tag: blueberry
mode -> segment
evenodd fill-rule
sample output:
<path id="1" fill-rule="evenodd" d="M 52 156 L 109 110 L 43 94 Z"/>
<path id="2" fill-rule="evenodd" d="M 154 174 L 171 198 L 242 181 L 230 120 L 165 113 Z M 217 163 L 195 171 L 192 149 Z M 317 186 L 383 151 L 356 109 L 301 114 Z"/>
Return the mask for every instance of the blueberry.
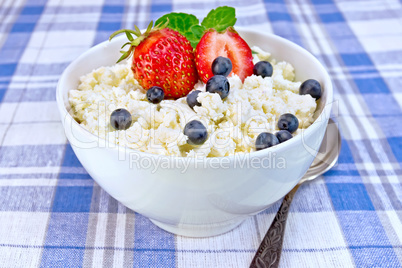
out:
<path id="1" fill-rule="evenodd" d="M 225 77 L 229 75 L 232 69 L 232 63 L 230 59 L 225 57 L 219 56 L 212 62 L 212 73 L 215 75 L 221 75 L 225 76 Z"/>
<path id="2" fill-rule="evenodd" d="M 114 110 L 111 114 L 110 119 L 110 123 L 113 128 L 117 130 L 124 130 L 128 129 L 131 125 L 132 121 L 132 117 L 129 111 L 123 108 L 121 108 Z"/>
<path id="3" fill-rule="evenodd" d="M 221 75 L 215 75 L 208 80 L 206 86 L 206 91 L 212 93 L 217 93 L 220 95 L 221 99 L 225 99 L 228 96 L 230 88 L 230 85 L 226 77 Z"/>
<path id="4" fill-rule="evenodd" d="M 296 131 L 299 125 L 298 119 L 294 115 L 289 113 L 284 113 L 286 114 L 281 115 L 278 121 L 278 128 L 281 130 L 286 130 L 292 133 Z"/>
<path id="5" fill-rule="evenodd" d="M 208 136 L 207 130 L 206 128 L 200 121 L 196 120 L 191 120 L 193 121 L 188 122 L 185 127 L 184 129 L 184 133 L 188 138 L 188 143 L 192 145 L 200 145 L 204 143 L 207 140 Z"/>
<path id="6" fill-rule="evenodd" d="M 254 75 L 261 76 L 264 78 L 267 77 L 271 77 L 273 72 L 273 68 L 271 64 L 267 61 L 259 61 L 254 65 L 253 70 Z"/>
<path id="7" fill-rule="evenodd" d="M 197 98 L 199 94 L 202 91 L 198 90 L 196 90 L 188 94 L 186 98 L 187 103 L 191 109 L 192 108 L 195 106 L 201 106 L 201 103 L 198 102 Z"/>
<path id="8" fill-rule="evenodd" d="M 255 142 L 255 146 L 257 151 L 268 148 L 272 146 L 276 145 L 280 143 L 278 139 L 274 134 L 266 132 L 263 132 L 258 135 L 256 140 Z"/>
<path id="9" fill-rule="evenodd" d="M 281 143 L 290 139 L 293 137 L 291 133 L 289 131 L 285 130 L 281 130 L 277 132 L 276 131 L 275 135 L 278 139 L 280 143 Z"/>
<path id="10" fill-rule="evenodd" d="M 299 90 L 299 94 L 302 95 L 310 94 L 312 97 L 318 100 L 321 96 L 322 92 L 320 83 L 316 80 L 312 79 L 308 79 L 301 84 Z"/>
<path id="11" fill-rule="evenodd" d="M 146 94 L 148 101 L 154 104 L 157 104 L 161 102 L 164 98 L 164 92 L 162 88 L 157 86 L 152 86 L 154 87 L 149 88 Z"/>

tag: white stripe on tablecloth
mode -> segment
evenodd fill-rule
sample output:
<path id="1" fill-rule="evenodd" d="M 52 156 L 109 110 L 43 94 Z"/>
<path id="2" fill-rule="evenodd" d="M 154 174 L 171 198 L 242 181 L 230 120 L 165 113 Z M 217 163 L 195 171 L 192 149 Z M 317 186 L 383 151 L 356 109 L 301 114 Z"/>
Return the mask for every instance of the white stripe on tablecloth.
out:
<path id="1" fill-rule="evenodd" d="M 395 211 L 394 210 L 392 211 L 385 211 L 385 212 L 387 215 L 399 241 L 399 244 L 402 244 L 402 223 L 399 218 Z"/>
<path id="2" fill-rule="evenodd" d="M 116 215 L 116 227 L 114 231 L 115 231 L 115 245 L 113 245 L 117 248 L 126 248 L 124 247 L 129 245 L 125 245 L 125 236 L 130 234 L 125 233 L 126 228 L 125 227 L 127 214 L 123 213 L 119 213 L 117 214 Z M 116 251 L 114 252 L 113 265 L 115 267 L 123 267 L 124 265 L 124 258 L 125 252 L 123 251 Z"/>
<path id="3" fill-rule="evenodd" d="M 59 173 L 61 167 L 59 166 L 50 166 L 48 167 L 0 167 L 0 175 L 3 174 L 24 174 L 43 173 Z"/>
<path id="4" fill-rule="evenodd" d="M 185 268 L 190 267 L 231 267 L 235 264 L 236 267 L 248 267 L 260 243 L 260 239 L 257 235 L 254 219 L 252 218 L 247 218 L 238 228 L 223 235 L 206 238 L 197 238 L 197 239 L 179 236 L 176 236 L 177 250 L 176 256 L 177 260 L 177 266 Z M 264 218 L 274 219 L 272 217 L 267 217 L 267 215 L 263 215 Z"/>
<path id="5" fill-rule="evenodd" d="M 37 179 L 0 179 L 0 187 L 4 187 L 11 186 L 15 187 L 26 186 L 38 186 L 36 187 L 45 186 L 56 186 L 57 184 L 57 180 L 59 179 L 35 178 Z"/>
<path id="6" fill-rule="evenodd" d="M 13 76 L 12 79 L 11 83 L 24 83 L 28 81 L 32 83 L 36 83 L 45 81 L 46 82 L 52 82 L 57 83 L 59 78 L 60 78 L 60 75 L 48 75 L 32 76 L 28 76 L 24 75 L 22 76 L 17 74 Z M 8 81 L 9 79 L 4 77 L 0 77 L 0 81 Z"/>
<path id="7" fill-rule="evenodd" d="M 356 4 L 356 1 L 339 1 L 337 4 L 340 10 L 344 12 L 363 11 L 389 11 L 389 9 L 394 8 L 399 8 L 400 6 L 397 1 L 392 2 L 390 1 L 364 1 L 364 4 Z M 388 6 L 384 4 L 387 2 Z"/>
<path id="8" fill-rule="evenodd" d="M 76 187 L 89 186 L 93 186 L 93 180 L 83 179 L 58 179 L 40 178 L 22 179 L 18 179 L 12 178 L 14 179 L 0 179 L 0 187 L 23 187 L 27 186 L 38 187 L 46 187 L 63 186 Z"/>
<path id="9" fill-rule="evenodd" d="M 44 145 L 61 144 L 65 144 L 67 140 L 64 134 L 65 132 L 63 126 L 60 121 L 55 123 L 38 123 L 32 124 L 28 123 L 24 124 L 11 124 L 3 140 L 3 146 L 35 145 Z"/>
<path id="10" fill-rule="evenodd" d="M 402 93 L 394 93 L 394 95 L 393 93 L 394 97 L 398 103 L 401 109 L 402 109 Z"/>
<path id="11" fill-rule="evenodd" d="M 105 246 L 105 241 L 107 234 L 106 230 L 107 228 L 107 223 L 108 213 L 96 213 L 98 214 L 96 227 L 96 234 L 94 242 L 94 247 L 97 249 L 94 249 L 92 267 L 96 268 L 97 267 L 102 267 L 103 265 L 103 259 L 104 251 L 103 247 Z"/>

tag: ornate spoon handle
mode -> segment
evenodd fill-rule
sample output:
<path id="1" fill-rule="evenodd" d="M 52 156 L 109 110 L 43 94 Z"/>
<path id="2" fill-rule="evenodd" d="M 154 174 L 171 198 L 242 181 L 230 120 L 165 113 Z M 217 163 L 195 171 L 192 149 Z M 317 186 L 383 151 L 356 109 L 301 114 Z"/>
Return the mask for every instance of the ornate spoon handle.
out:
<path id="1" fill-rule="evenodd" d="M 271 225 L 261 243 L 259 248 L 250 265 L 250 268 L 275 268 L 279 267 L 279 263 L 282 250 L 283 241 L 285 228 L 289 210 L 291 203 L 296 192 L 300 185 L 298 184 L 285 196 L 283 201 Z"/>

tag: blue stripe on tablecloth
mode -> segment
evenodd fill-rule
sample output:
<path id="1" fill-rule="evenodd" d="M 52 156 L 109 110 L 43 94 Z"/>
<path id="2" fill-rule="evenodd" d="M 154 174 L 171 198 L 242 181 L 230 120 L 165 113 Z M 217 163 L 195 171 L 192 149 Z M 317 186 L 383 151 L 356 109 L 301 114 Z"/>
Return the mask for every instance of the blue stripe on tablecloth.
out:
<path id="1" fill-rule="evenodd" d="M 54 63 L 50 64 L 36 63 L 29 64 L 25 63 L 22 63 L 18 65 L 18 71 L 16 75 L 25 77 L 34 76 L 38 78 L 42 76 L 57 76 L 61 74 L 67 66 L 69 63 L 67 62 L 63 62 L 65 63 Z"/>
<path id="2" fill-rule="evenodd" d="M 394 121 L 397 122 L 398 120 L 402 115 L 402 111 L 399 105 L 396 101 L 392 94 L 377 94 L 373 93 L 365 97 L 365 101 L 369 107 L 377 107 L 371 110 L 373 117 L 378 118 L 377 120 L 379 123 L 384 121 L 389 121 L 384 116 L 390 116 L 390 121 L 385 123 L 393 123 L 394 129 L 398 131 L 395 133 L 402 133 L 402 124 L 395 124 Z M 392 120 L 392 116 L 395 116 L 395 120 Z M 388 105 L 380 105 L 385 103 Z"/>
<path id="3" fill-rule="evenodd" d="M 354 159 L 349 146 L 346 140 L 342 139 L 341 149 L 338 160 L 339 163 L 354 163 Z"/>
<path id="4" fill-rule="evenodd" d="M 88 213 L 52 213 L 48 225 L 41 262 L 41 267 L 82 267 L 88 224 Z"/>
<path id="5" fill-rule="evenodd" d="M 56 86 L 50 87 L 45 87 L 45 86 L 38 88 L 28 88 L 30 86 L 27 86 L 27 90 L 24 93 L 24 94 L 21 99 L 21 102 L 36 102 L 40 101 L 44 102 L 49 101 L 54 101 L 56 97 L 56 89 L 55 91 Z M 19 102 L 19 99 L 17 99 L 18 94 L 12 94 L 10 93 L 7 98 L 7 102 Z M 62 69 L 59 74 L 61 73 L 63 69 Z"/>
<path id="6" fill-rule="evenodd" d="M 390 245 L 390 242 L 378 216 L 374 209 L 370 194 L 364 184 L 333 184 L 327 183 L 329 193 L 340 221 L 341 226 L 348 244 L 352 246 L 359 245 Z M 332 42 L 338 50 L 344 64 L 348 67 L 361 66 L 365 68 L 369 67 L 372 70 L 376 70 L 375 66 L 363 48 L 338 9 L 335 3 L 331 0 L 320 1 L 316 0 L 312 0 L 312 3 L 317 6 L 324 4 L 328 7 L 336 11 L 329 21 L 329 17 L 324 13 L 317 13 L 321 21 L 329 23 L 323 23 L 323 27 L 327 29 L 327 33 L 331 36 Z M 350 249 L 355 262 L 358 267 L 378 265 L 391 267 L 399 262 L 394 249 L 379 250 L 357 249 Z M 363 79 L 354 73 L 349 73 L 359 90 L 364 95 L 368 93 L 387 94 L 390 92 L 385 82 L 377 71 L 378 75 L 373 78 L 368 76 Z M 344 35 L 348 35 L 347 44 L 334 32 L 332 27 L 327 27 L 336 20 L 337 30 L 341 28 Z M 348 47 L 354 47 L 354 53 L 346 53 Z M 370 253 L 372 263 L 367 263 L 367 257 Z M 374 110 L 375 107 L 368 107 Z M 315 7 L 317 12 L 319 8 Z"/>
<path id="7" fill-rule="evenodd" d="M 356 176 L 360 176 L 360 174 L 358 170 L 338 170 L 335 168 L 333 168 L 325 173 L 325 176 Z"/>
<path id="8" fill-rule="evenodd" d="M 51 203 L 48 201 L 52 199 L 54 187 L 44 186 L 20 186 L 16 187 L 12 186 L 4 186 L 0 188 L 0 211 L 18 211 L 41 212 L 46 212 L 51 210 Z"/>
<path id="9" fill-rule="evenodd" d="M 0 179 L 33 179 L 37 178 L 48 179 L 54 179 L 58 177 L 58 173 L 54 172 L 56 173 L 34 173 L 30 174 L 24 173 L 4 174 L 0 174 Z"/>
<path id="10" fill-rule="evenodd" d="M 399 138 L 402 132 L 402 124 L 397 123 L 401 120 L 402 115 L 397 115 L 393 114 L 395 115 L 376 115 L 373 117 L 378 117 L 377 123 L 378 122 L 384 135 L 389 138 Z M 376 109 L 378 113 L 386 113 L 381 110 L 386 110 L 387 108 L 383 106 L 385 108 L 382 108 Z M 394 104 L 392 102 L 388 105 L 392 110 L 394 105 Z M 396 153 L 394 152 L 395 157 L 398 159 L 398 155 L 396 150 Z M 374 105 L 378 106 L 378 102 L 377 104 L 373 101 L 372 105 Z M 384 140 L 385 143 L 389 143 L 389 140 L 385 139 Z M 401 162 L 400 158 L 398 162 Z"/>
<path id="11" fill-rule="evenodd" d="M 348 142 L 344 139 L 342 139 L 341 148 L 338 160 L 338 164 L 348 164 L 348 168 L 345 170 L 341 170 L 337 169 L 337 166 L 336 166 L 327 172 L 325 174 L 326 177 L 331 176 L 337 177 L 342 176 L 351 176 L 360 178 L 360 174 L 355 165 L 354 162 L 353 156 L 349 147 Z M 359 182 L 361 181 L 360 179 Z"/>
<path id="12" fill-rule="evenodd" d="M 328 190 L 331 197 L 334 208 L 337 211 L 344 211 L 342 210 L 351 211 L 358 211 L 369 210 L 373 211 L 375 210 L 365 187 L 363 183 L 344 183 L 340 184 L 334 183 L 327 183 Z"/>
<path id="13" fill-rule="evenodd" d="M 393 248 L 388 239 L 384 229 L 375 211 L 337 211 L 337 213 L 341 227 L 346 239 L 357 267 L 397 267 L 396 265 L 399 261 Z M 370 255 L 370 259 L 366 257 Z"/>
<path id="14" fill-rule="evenodd" d="M 68 142 L 65 147 L 63 163 L 62 164 L 63 167 L 82 167 L 82 165 L 76 156 L 70 144 Z"/>
<path id="15" fill-rule="evenodd" d="M 41 267 L 53 267 L 61 265 L 65 267 L 81 267 L 84 255 L 90 208 L 93 191 L 93 186 L 63 186 L 59 184 L 56 188 L 53 198 L 52 207 L 52 211 L 46 235 L 45 246 L 61 246 L 59 247 L 45 247 L 43 251 Z M 76 167 L 81 168 L 82 166 L 74 154 L 70 145 L 68 143 L 65 147 L 63 161 L 61 164 L 62 167 Z M 71 246 L 80 247 L 75 249 L 65 248 L 65 246 Z"/>
<path id="16" fill-rule="evenodd" d="M 59 166 L 62 162 L 64 151 L 64 145 L 22 145 L 18 146 L 0 146 L 0 167 L 42 167 Z"/>
<path id="17" fill-rule="evenodd" d="M 136 212 L 135 217 L 135 230 L 134 243 L 135 247 L 134 252 L 134 263 L 133 267 L 176 267 L 176 260 L 175 253 L 176 251 L 174 235 L 163 230 L 151 223 L 150 220 Z"/>
<path id="18" fill-rule="evenodd" d="M 91 4 L 89 4 L 83 3 L 82 5 L 60 6 L 55 5 L 46 7 L 46 14 L 52 15 L 57 14 L 82 14 L 84 13 L 99 14 L 100 5 L 96 5 L 95 2 Z M 42 6 L 40 5 L 32 5 L 28 6 L 25 6 L 28 8 L 24 10 L 25 15 L 30 15 L 26 13 L 32 12 L 33 15 L 38 14 L 37 12 L 39 11 Z M 6 14 L 8 13 L 13 9 L 15 9 L 15 7 L 0 7 L 0 13 Z M 88 23 L 90 23 L 89 20 Z"/>
<path id="19" fill-rule="evenodd" d="M 1 76 L 12 76 L 15 70 L 17 64 L 15 63 L 10 63 L 8 64 L 1 64 L 0 67 L 0 72 Z M 7 51 L 1 50 L 3 51 L 1 52 L 9 52 Z M 7 60 L 7 58 L 3 58 L 3 60 Z M 1 54 L 5 54 L 7 53 L 3 53 Z M 20 56 L 19 54 L 18 56 Z M 3 83 L 5 83 L 4 81 Z M 22 55 L 22 52 L 21 53 Z"/>
<path id="20" fill-rule="evenodd" d="M 52 212 L 71 212 L 75 213 L 82 212 L 89 212 L 91 202 L 93 187 L 78 187 L 80 186 L 74 187 L 58 186 L 56 190 L 52 206 Z"/>
<path id="21" fill-rule="evenodd" d="M 168 0 L 153 0 L 151 5 L 150 8 L 150 20 L 153 20 L 154 22 L 160 17 L 167 13 L 171 12 L 173 10 L 173 6 L 172 1 Z"/>
<path id="22" fill-rule="evenodd" d="M 106 0 L 102 8 L 102 11 L 99 22 L 97 27 L 96 34 L 94 41 L 94 45 L 104 41 L 108 40 L 110 34 L 122 28 L 122 23 L 124 11 L 125 4 L 124 0 Z"/>
<path id="23" fill-rule="evenodd" d="M 274 33 L 291 41 L 297 44 L 302 45 L 301 38 L 296 28 L 287 6 L 284 0 L 264 0 L 265 8 L 269 20 L 272 26 Z"/>
<path id="24" fill-rule="evenodd" d="M 64 70 L 69 63 L 61 63 L 45 64 L 37 63 L 33 64 L 19 63 L 16 73 L 19 77 L 29 78 L 21 82 L 13 82 L 9 87 L 6 98 L 2 101 L 7 102 L 25 102 L 48 101 L 55 101 L 55 90 L 57 83 L 49 82 L 46 76 L 59 76 Z M 44 81 L 36 82 L 29 81 L 33 77 L 39 79 L 43 78 Z M 42 83 L 42 85 L 40 86 L 37 85 Z"/>
<path id="25" fill-rule="evenodd" d="M 69 173 L 59 173 L 59 179 L 75 179 L 84 180 L 82 179 L 90 180 L 92 179 L 90 175 L 89 174 L 85 174 Z"/>
<path id="26" fill-rule="evenodd" d="M 42 14 L 44 8 L 43 5 L 28 5 L 24 7 L 24 8 L 21 12 L 21 14 L 26 15 L 38 15 Z"/>
<path id="27" fill-rule="evenodd" d="M 391 149 L 392 149 L 393 152 L 397 161 L 401 163 L 402 161 L 402 137 L 390 137 L 387 139 Z M 401 120 L 400 122 L 401 117 L 400 116 L 398 121 L 395 121 L 395 124 L 400 124 Z"/>
<path id="28" fill-rule="evenodd" d="M 44 8 L 43 5 L 37 8 L 33 8 L 29 6 L 25 6 L 20 13 L 14 22 L 12 27 L 5 41 L 0 50 L 0 78 L 6 78 L 5 82 L 0 88 L 0 103 L 4 97 L 12 77 L 16 72 L 18 63 L 23 53 L 37 23 L 43 12 Z M 29 16 L 30 23 L 23 23 L 26 19 L 27 15 Z M 46 3 L 46 0 L 42 1 L 37 1 L 38 5 Z"/>
<path id="29" fill-rule="evenodd" d="M 90 180 L 92 179 L 90 175 L 85 173 L 86 174 L 78 173 L 66 173 L 60 172 L 62 173 L 35 173 L 29 174 L 25 173 L 5 174 L 0 174 L 0 179 L 14 179 L 12 178 L 19 179 L 33 179 L 37 178 L 46 179 L 53 179 L 57 178 L 62 179 L 66 179 L 71 180 L 69 179 L 86 180 Z"/>

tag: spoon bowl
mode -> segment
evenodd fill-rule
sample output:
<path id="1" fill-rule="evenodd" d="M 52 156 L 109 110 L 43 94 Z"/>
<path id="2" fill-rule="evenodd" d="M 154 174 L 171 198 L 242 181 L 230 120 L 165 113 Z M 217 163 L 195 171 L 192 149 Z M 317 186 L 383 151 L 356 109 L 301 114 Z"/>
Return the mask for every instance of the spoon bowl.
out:
<path id="1" fill-rule="evenodd" d="M 333 167 L 337 162 L 340 151 L 341 141 L 341 137 L 337 126 L 333 119 L 330 118 L 328 122 L 327 128 L 322 142 L 319 150 L 313 162 L 305 174 L 300 181 L 299 184 L 309 180 L 313 180 Z"/>

